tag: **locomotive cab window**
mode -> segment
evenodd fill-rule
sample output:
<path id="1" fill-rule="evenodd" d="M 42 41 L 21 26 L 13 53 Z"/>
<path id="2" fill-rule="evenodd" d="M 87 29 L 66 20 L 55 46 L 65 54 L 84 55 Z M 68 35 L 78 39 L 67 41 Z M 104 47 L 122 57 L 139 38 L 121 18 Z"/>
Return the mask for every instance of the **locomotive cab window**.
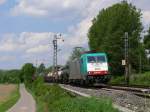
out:
<path id="1" fill-rule="evenodd" d="M 97 62 L 106 62 L 105 56 L 97 56 Z"/>
<path id="2" fill-rule="evenodd" d="M 87 57 L 88 63 L 102 63 L 106 62 L 105 56 L 89 56 Z"/>
<path id="3" fill-rule="evenodd" d="M 87 57 L 88 63 L 95 63 L 96 62 L 96 58 L 93 56 L 89 56 Z"/>

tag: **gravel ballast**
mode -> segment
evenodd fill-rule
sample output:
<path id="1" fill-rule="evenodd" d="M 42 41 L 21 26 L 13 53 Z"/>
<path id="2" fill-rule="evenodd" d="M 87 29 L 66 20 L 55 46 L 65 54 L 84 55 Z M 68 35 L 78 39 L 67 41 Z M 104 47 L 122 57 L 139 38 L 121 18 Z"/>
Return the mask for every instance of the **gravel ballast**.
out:
<path id="1" fill-rule="evenodd" d="M 91 89 L 80 87 L 73 86 L 69 85 L 63 85 L 64 87 L 84 93 L 88 94 L 92 96 L 95 96 L 99 98 L 103 97 L 112 99 L 113 103 L 114 103 L 123 107 L 125 107 L 131 110 L 133 110 L 133 112 L 150 112 L 150 99 L 143 98 L 135 95 L 131 92 L 124 91 L 120 90 L 115 90 L 104 88 Z"/>

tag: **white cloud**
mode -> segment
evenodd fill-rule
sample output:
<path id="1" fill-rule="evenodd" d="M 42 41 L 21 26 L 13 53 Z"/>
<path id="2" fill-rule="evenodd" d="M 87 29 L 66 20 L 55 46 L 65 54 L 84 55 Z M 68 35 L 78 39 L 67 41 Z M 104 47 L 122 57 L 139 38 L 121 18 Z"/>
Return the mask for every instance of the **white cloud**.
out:
<path id="1" fill-rule="evenodd" d="M 82 14 L 84 18 L 77 24 L 74 26 L 69 27 L 68 31 L 69 31 L 70 34 L 69 35 L 70 39 L 68 39 L 68 43 L 70 43 L 70 45 L 78 46 L 87 44 L 88 43 L 88 39 L 87 34 L 89 30 L 90 26 L 91 28 L 93 18 L 98 14 L 101 9 L 106 8 L 114 4 L 123 1 L 121 0 L 97 0 L 93 1 L 90 1 L 90 2 L 89 6 L 85 9 L 87 10 L 82 11 Z M 145 25 L 143 26 L 145 26 L 149 24 L 150 24 L 150 12 L 148 9 L 147 11 L 143 10 L 142 9 L 143 15 L 143 22 Z M 136 6 L 136 2 L 133 0 L 128 0 L 128 2 L 131 2 L 135 4 Z M 137 7 L 140 8 L 140 6 Z M 72 39 L 73 38 L 75 39 Z"/>
<path id="2" fill-rule="evenodd" d="M 36 58 L 40 59 L 44 59 L 52 61 L 50 57 L 52 56 L 52 52 L 53 44 L 52 46 L 53 33 L 49 32 L 41 32 L 43 33 L 35 32 L 23 32 L 19 34 L 7 34 L 3 35 L 3 36 L 0 41 L 0 61 L 4 63 L 11 61 L 13 61 L 17 65 L 21 64 L 20 65 L 27 62 L 34 62 Z M 45 63 L 48 64 L 50 63 Z M 2 64 L 1 66 L 3 66 Z"/>
<path id="3" fill-rule="evenodd" d="M 13 41 L 14 35 L 15 34 L 5 34 L 3 38 L 1 39 L 0 44 L 1 45 L 0 48 L 0 52 L 6 51 L 6 52 L 10 51 L 14 51 L 18 46 L 18 45 L 15 41 L 14 39 Z"/>
<path id="4" fill-rule="evenodd" d="M 27 49 L 26 52 L 26 53 L 33 54 L 33 53 L 36 54 L 37 52 L 37 54 L 41 53 L 39 54 L 50 51 L 50 46 L 48 45 L 39 45 L 39 46 L 32 48 Z M 44 55 L 44 54 L 43 53 L 43 55 Z"/>
<path id="5" fill-rule="evenodd" d="M 59 18 L 63 18 L 66 16 L 72 16 L 76 15 L 79 19 L 80 21 L 75 25 L 70 25 L 66 34 L 63 34 L 63 38 L 65 39 L 65 43 L 59 42 L 59 46 L 63 50 L 58 53 L 59 58 L 57 59 L 63 63 L 67 60 L 73 47 L 78 46 L 87 46 L 88 41 L 87 34 L 89 29 L 92 24 L 91 20 L 97 15 L 102 8 L 105 8 L 114 4 L 121 1 L 122 0 L 69 0 L 22 0 L 18 0 L 18 3 L 12 9 L 11 13 L 14 15 L 38 16 L 43 17 L 48 16 L 52 19 L 56 17 Z M 53 52 L 52 39 L 54 33 L 46 32 L 41 33 L 35 32 L 23 32 L 19 34 L 15 34 L 15 36 L 10 36 L 6 39 L 2 39 L 2 41 L 0 41 L 1 47 L 0 46 L 0 51 L 19 52 L 20 56 L 22 56 L 25 58 L 32 60 L 32 58 L 34 58 L 42 55 L 44 59 L 47 55 L 49 58 L 47 59 L 48 61 L 51 55 L 52 56 Z M 143 13 L 143 20 L 146 24 L 150 23 L 150 12 L 148 11 L 142 11 Z M 127 0 L 131 2 L 134 0 Z M 137 8 L 140 8 L 140 4 L 139 7 Z M 51 42 L 51 47 L 50 45 Z"/>
<path id="6" fill-rule="evenodd" d="M 88 5 L 90 0 L 41 0 L 43 1 L 39 0 L 20 0 L 12 10 L 12 14 L 15 15 L 20 15 L 24 14 L 22 15 L 38 16 L 59 16 L 68 12 L 72 11 L 72 13 L 80 13 L 81 10 L 86 8 Z"/>
<path id="7" fill-rule="evenodd" d="M 5 43 L 1 46 L 0 47 L 0 51 L 14 51 L 16 47 L 13 43 L 8 44 L 10 43 Z"/>
<path id="8" fill-rule="evenodd" d="M 13 61 L 17 58 L 13 56 L 0 56 L 0 62 L 4 62 L 7 61 L 5 62 L 12 61 Z"/>
<path id="9" fill-rule="evenodd" d="M 54 33 L 48 32 L 38 33 L 40 32 L 23 32 L 19 34 L 5 34 L 2 38 L 0 42 L 1 46 L 0 47 L 0 57 L 2 54 L 2 56 L 6 54 L 11 54 L 9 55 L 14 57 L 16 58 L 6 57 L 5 56 L 0 59 L 0 61 L 7 62 L 11 61 L 11 59 L 16 62 L 22 64 L 26 62 L 34 62 L 36 59 L 43 60 L 43 59 L 48 60 L 52 65 L 53 47 L 52 41 L 53 39 Z M 58 49 L 62 49 L 60 50 L 62 51 L 58 52 L 58 62 L 64 64 L 68 58 L 72 49 L 72 47 L 75 45 L 70 45 L 70 43 L 66 43 L 69 41 L 67 40 L 69 35 L 65 34 L 62 34 L 62 36 L 65 41 L 63 43 L 62 40 L 58 40 Z M 48 61 L 47 64 L 49 64 Z"/>
<path id="10" fill-rule="evenodd" d="M 88 40 L 87 36 L 88 30 L 90 27 L 92 23 L 91 24 L 91 19 L 89 18 L 82 20 L 80 23 L 73 27 L 73 26 L 69 28 L 70 33 L 69 33 L 67 42 L 69 45 L 76 46 L 81 46 L 87 44 Z"/>
<path id="11" fill-rule="evenodd" d="M 54 33 L 48 32 L 44 32 L 40 33 L 36 32 L 23 32 L 19 35 L 19 39 L 18 40 L 24 44 L 27 45 L 34 46 L 38 44 L 42 44 L 42 43 L 46 41 L 44 40 L 47 40 L 51 38 L 52 38 L 53 34 Z"/>
<path id="12" fill-rule="evenodd" d="M 13 13 L 13 15 L 23 14 L 27 14 L 37 16 L 42 16 L 47 15 L 47 11 L 43 9 L 39 9 L 36 7 L 29 4 L 28 3 L 26 0 L 21 0 L 17 6 L 15 6 L 12 13 Z"/>
<path id="13" fill-rule="evenodd" d="M 86 10 L 84 10 L 83 9 L 82 14 L 84 18 L 75 26 L 68 27 L 70 28 L 68 29 L 70 33 L 70 39 L 68 39 L 68 43 L 70 43 L 70 45 L 78 46 L 82 46 L 86 45 L 86 47 L 88 43 L 88 39 L 87 35 L 90 27 L 91 27 L 93 18 L 96 17 L 96 16 L 99 12 L 100 10 L 118 2 L 120 2 L 120 0 L 97 0 L 93 1 L 89 1 L 90 5 L 89 3 L 88 7 L 86 7 Z M 75 39 L 72 39 L 73 38 Z"/>
<path id="14" fill-rule="evenodd" d="M 150 11 L 143 11 L 143 20 L 144 24 L 150 24 Z"/>
<path id="15" fill-rule="evenodd" d="M 0 49 L 1 52 L 21 52 L 26 51 L 28 53 L 35 53 L 35 48 L 36 48 L 40 49 L 36 51 L 36 53 L 38 52 L 42 52 L 43 49 L 43 53 L 45 51 L 47 51 L 43 48 L 47 48 L 42 46 L 44 45 L 48 45 L 53 38 L 53 33 L 49 32 L 38 33 L 37 31 L 37 33 L 29 32 L 23 32 L 17 35 L 18 34 L 9 34 L 3 35 L 5 36 L 1 39 L 0 44 L 1 44 Z"/>
<path id="16" fill-rule="evenodd" d="M 62 50 L 61 53 L 58 53 L 59 56 L 63 57 L 63 62 L 65 62 L 70 54 L 71 51 L 73 47 L 78 46 L 87 46 L 88 41 L 87 34 L 89 29 L 92 24 L 91 20 L 96 16 L 101 9 L 111 5 L 119 1 L 117 0 L 96 0 L 94 1 L 88 0 L 43 0 L 42 2 L 39 0 L 20 0 L 13 10 L 13 12 L 17 15 L 23 14 L 33 16 L 46 16 L 51 15 L 49 16 L 57 15 L 61 16 L 62 14 L 60 13 L 67 13 L 69 10 L 69 14 L 71 15 L 75 14 L 72 12 L 76 12 L 80 15 L 81 21 L 74 26 L 70 26 L 68 29 L 68 33 L 64 34 L 63 37 L 65 40 L 64 45 L 61 41 L 59 44 L 59 48 L 60 46 Z M 49 44 L 52 40 L 51 36 L 52 38 L 53 33 L 43 32 L 45 33 L 22 32 L 19 36 L 19 43 L 22 43 L 21 47 L 20 47 L 23 51 L 25 57 L 31 57 L 29 56 L 34 55 L 36 56 L 41 54 L 45 55 L 49 53 L 50 50 L 52 54 L 52 45 L 50 48 Z M 38 12 L 42 12 L 43 13 L 38 13 Z"/>
<path id="17" fill-rule="evenodd" d="M 7 0 L 0 0 L 0 5 L 4 4 L 6 1 Z"/>

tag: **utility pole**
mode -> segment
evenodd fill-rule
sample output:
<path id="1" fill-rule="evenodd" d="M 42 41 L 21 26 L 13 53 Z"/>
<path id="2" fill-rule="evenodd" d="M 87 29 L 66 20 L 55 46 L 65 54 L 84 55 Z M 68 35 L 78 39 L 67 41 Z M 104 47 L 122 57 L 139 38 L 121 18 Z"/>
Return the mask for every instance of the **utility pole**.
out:
<path id="1" fill-rule="evenodd" d="M 141 51 L 140 54 L 139 59 L 140 57 L 139 64 L 139 72 L 141 75 L 142 71 L 142 60 Z"/>
<path id="2" fill-rule="evenodd" d="M 129 77 L 129 45 L 128 32 L 125 32 L 125 78 L 127 86 L 129 83 L 130 78 Z"/>
<path id="3" fill-rule="evenodd" d="M 57 35 L 54 35 L 53 44 L 54 49 L 53 56 L 53 74 L 56 78 L 58 76 L 57 67 Z"/>
<path id="4" fill-rule="evenodd" d="M 57 59 L 58 45 L 58 41 L 57 43 L 58 39 L 61 39 L 61 33 L 59 36 L 55 34 L 54 36 L 53 43 L 53 50 L 54 48 L 53 57 L 53 76 L 56 78 L 58 78 L 58 71 L 57 68 L 58 70 L 57 63 Z M 64 40 L 63 39 L 63 41 L 64 41 Z"/>
<path id="5" fill-rule="evenodd" d="M 39 75 L 37 74 L 38 64 L 38 59 L 37 60 L 36 58 L 35 63 L 36 68 L 35 75 Z"/>

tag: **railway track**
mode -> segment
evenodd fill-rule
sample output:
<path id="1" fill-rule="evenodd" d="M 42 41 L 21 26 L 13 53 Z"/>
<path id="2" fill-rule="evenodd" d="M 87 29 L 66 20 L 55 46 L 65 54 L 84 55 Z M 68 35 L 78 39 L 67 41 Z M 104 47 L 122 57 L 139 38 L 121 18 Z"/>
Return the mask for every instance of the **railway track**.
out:
<path id="1" fill-rule="evenodd" d="M 139 85 L 133 86 L 135 85 L 131 86 L 117 85 L 111 85 L 99 84 L 92 87 L 94 88 L 92 89 L 97 88 L 104 88 L 102 89 L 106 88 L 106 89 L 121 90 L 131 92 L 136 95 L 143 97 L 150 98 L 150 87 L 147 87 Z"/>
<path id="2" fill-rule="evenodd" d="M 81 86 L 77 85 L 79 86 L 73 85 L 75 86 L 68 84 L 70 85 L 66 84 L 68 85 L 63 84 L 64 87 L 78 92 L 83 93 L 83 95 L 87 97 L 92 96 L 96 97 L 97 98 L 108 98 L 112 99 L 112 102 L 118 105 L 126 108 L 130 110 L 133 110 L 133 112 L 150 112 L 150 88 L 144 87 L 129 87 L 121 85 L 122 86 L 116 85 L 117 86 L 111 85 L 107 85 L 101 84 L 93 86 L 85 87 Z"/>
<path id="3" fill-rule="evenodd" d="M 74 85 L 75 86 L 86 88 L 89 89 L 87 88 L 92 89 L 99 89 L 104 88 L 102 89 L 106 88 L 105 89 L 117 90 L 121 90 L 129 92 L 133 92 L 131 93 L 141 97 L 150 98 L 150 87 L 147 86 L 137 85 L 125 86 L 127 85 L 114 85 L 100 84 L 96 84 L 93 86 L 88 86 Z M 47 82 L 49 82 L 48 80 Z"/>
<path id="4" fill-rule="evenodd" d="M 93 86 L 88 86 L 74 85 L 75 86 L 87 88 L 94 89 L 99 89 L 104 88 L 102 89 L 106 88 L 105 89 L 117 90 L 121 90 L 129 92 L 133 92 L 131 93 L 137 95 L 141 97 L 150 98 L 150 87 L 141 85 L 132 85 L 128 86 L 124 85 L 114 85 L 100 84 L 95 84 L 94 86 L 92 85 Z M 48 81 L 48 80 L 45 82 L 50 82 L 52 81 Z M 54 82 L 57 83 L 59 82 Z"/>

